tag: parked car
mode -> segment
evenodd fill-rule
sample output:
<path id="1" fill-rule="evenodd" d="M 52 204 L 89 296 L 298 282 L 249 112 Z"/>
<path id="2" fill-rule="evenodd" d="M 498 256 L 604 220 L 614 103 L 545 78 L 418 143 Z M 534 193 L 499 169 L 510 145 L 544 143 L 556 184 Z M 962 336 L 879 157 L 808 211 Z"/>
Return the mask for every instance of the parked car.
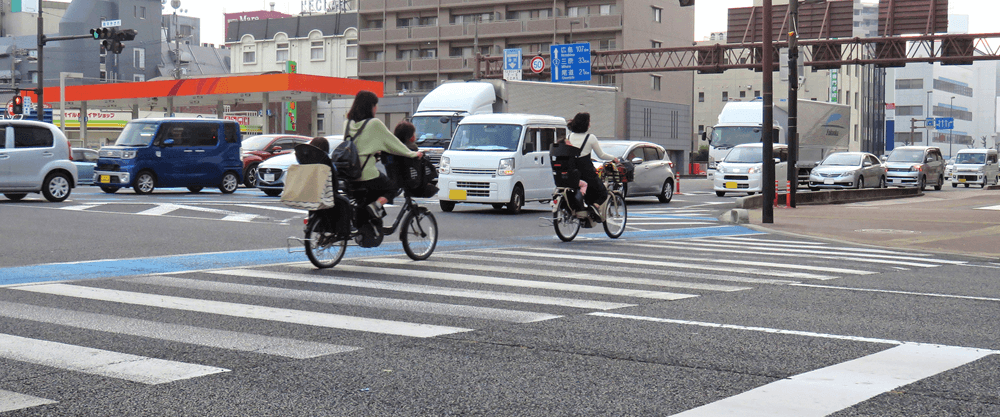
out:
<path id="1" fill-rule="evenodd" d="M 41 193 L 49 202 L 61 202 L 67 199 L 78 180 L 78 170 L 71 160 L 70 143 L 60 130 L 52 124 L 23 120 L 2 120 L 0 125 L 7 134 L 0 137 L 0 191 L 10 200 L 19 201 L 29 193 Z"/>
<path id="2" fill-rule="evenodd" d="M 98 158 L 98 151 L 86 148 L 71 148 L 72 160 L 78 171 L 78 185 L 94 185 L 94 173 Z"/>
<path id="3" fill-rule="evenodd" d="M 95 184 L 108 193 L 113 193 L 124 187 L 131 187 L 138 194 L 148 194 L 158 187 L 185 187 L 195 193 L 206 187 L 218 187 L 225 195 L 235 192 L 242 178 L 242 166 L 239 155 L 241 133 L 236 122 L 224 120 L 196 118 L 160 118 L 156 119 L 134 119 L 127 124 L 113 146 L 102 147 L 99 152 L 98 166 L 95 171 Z"/>
<path id="4" fill-rule="evenodd" d="M 243 182 L 246 187 L 255 187 L 257 183 L 256 171 L 260 163 L 275 156 L 291 153 L 295 145 L 309 142 L 310 138 L 305 136 L 293 135 L 270 134 L 266 135 L 258 135 L 245 138 L 241 143 L 241 157 L 243 164 L 244 177 Z"/>
<path id="5" fill-rule="evenodd" d="M 935 190 L 940 190 L 944 182 L 945 161 L 938 147 L 926 146 L 905 146 L 894 149 L 888 156 L 885 162 L 887 169 L 887 184 L 900 187 L 915 186 L 923 190 L 928 184 L 933 184 Z"/>
<path id="6" fill-rule="evenodd" d="M 998 166 L 998 152 L 993 149 L 963 149 L 958 152 L 954 158 L 955 162 L 954 176 L 952 179 L 952 186 L 957 187 L 960 183 L 968 187 L 972 184 L 977 184 L 984 189 L 987 185 L 1000 183 L 1000 166 Z"/>
<path id="7" fill-rule="evenodd" d="M 298 164 L 296 157 L 294 153 L 289 153 L 273 157 L 259 164 L 256 173 L 256 179 L 257 187 L 267 195 L 272 197 L 279 196 L 283 191 L 285 175 L 289 166 Z M 343 135 L 334 135 L 325 137 L 329 140 L 331 151 L 337 147 L 343 140 Z"/>
<path id="8" fill-rule="evenodd" d="M 950 181 L 954 181 L 953 174 L 954 176 L 954 165 L 955 159 L 954 157 L 952 158 L 947 160 L 946 163 L 945 175 L 945 179 Z"/>
<path id="9" fill-rule="evenodd" d="M 725 158 L 716 165 L 716 173 L 713 177 L 713 187 L 717 196 L 722 197 L 728 192 L 744 192 L 751 195 L 762 191 L 763 143 L 749 143 L 735 146 Z M 784 179 L 787 175 L 787 167 L 788 151 L 786 145 L 778 144 L 773 144 L 773 155 L 775 159 L 775 178 Z M 778 190 L 786 189 L 787 181 L 778 181 Z"/>
<path id="10" fill-rule="evenodd" d="M 868 187 L 885 188 L 886 184 L 886 169 L 882 162 L 873 154 L 861 152 L 837 152 L 829 155 L 818 165 L 811 170 L 808 187 L 812 190 L 817 190 L 823 188 L 832 188 L 837 189 L 854 188 L 859 189 Z"/>
<path id="11" fill-rule="evenodd" d="M 618 140 L 600 140 L 600 147 L 608 154 L 613 155 L 624 161 L 629 161 L 635 165 L 634 180 L 625 184 L 625 197 L 656 196 L 660 202 L 667 203 L 672 199 L 676 178 L 673 170 L 674 164 L 669 160 L 664 149 L 659 145 L 650 142 Z M 605 162 L 592 155 L 598 168 Z"/>

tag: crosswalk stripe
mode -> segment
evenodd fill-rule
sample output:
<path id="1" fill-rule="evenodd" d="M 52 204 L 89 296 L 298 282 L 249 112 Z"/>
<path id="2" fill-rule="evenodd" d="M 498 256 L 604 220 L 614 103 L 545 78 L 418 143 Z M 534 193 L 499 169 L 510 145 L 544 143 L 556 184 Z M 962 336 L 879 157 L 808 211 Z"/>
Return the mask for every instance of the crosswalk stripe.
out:
<path id="1" fill-rule="evenodd" d="M 18 290 L 80 298 L 197 312 L 323 327 L 413 337 L 431 337 L 467 331 L 472 329 L 393 321 L 270 307 L 197 299 L 96 288 L 64 284 L 43 284 L 13 287 Z"/>
<path id="2" fill-rule="evenodd" d="M 845 260 L 847 261 L 886 264 L 903 265 L 917 267 L 937 267 L 941 264 L 913 262 L 902 260 L 884 259 L 887 257 L 879 256 L 871 257 L 860 254 L 849 254 L 852 256 L 833 256 L 837 253 L 832 254 L 821 251 L 795 250 L 767 248 L 766 254 L 776 256 L 807 256 L 814 259 Z M 762 250 L 743 250 L 735 249 L 731 246 L 706 243 L 697 243 L 688 241 L 681 244 L 666 242 L 658 242 L 647 245 L 678 250 L 705 252 L 717 252 L 733 254 L 743 254 L 762 255 Z"/>
<path id="3" fill-rule="evenodd" d="M 166 203 L 162 204 L 159 204 L 152 208 L 139 212 L 134 214 L 141 215 L 145 215 L 156 216 L 166 214 L 181 208 L 180 206 L 173 204 Z"/>
<path id="4" fill-rule="evenodd" d="M 725 241 L 736 240 L 741 243 L 746 242 L 749 244 L 766 245 L 770 247 L 801 248 L 800 242 L 764 240 L 746 239 L 735 239 L 729 236 L 722 236 L 712 240 Z M 921 257 L 925 257 L 932 256 L 929 254 L 907 252 L 870 248 L 834 247 L 829 248 L 845 252 L 877 253 L 880 254 L 897 255 Z M 829 247 L 827 243 L 813 243 L 814 249 L 825 248 Z"/>
<path id="5" fill-rule="evenodd" d="M 205 281 L 159 276 L 148 276 L 129 279 L 129 282 L 136 282 L 162 286 L 267 297 L 303 300 L 318 302 L 358 306 L 425 313 L 521 323 L 526 323 L 554 319 L 562 316 L 542 313 L 421 301 L 400 299 L 374 297 L 352 294 L 345 294 L 300 290 L 211 281 Z"/>
<path id="6" fill-rule="evenodd" d="M 668 287 L 715 291 L 737 291 L 751 289 L 747 287 L 740 287 L 723 285 L 626 277 L 616 276 L 624 271 L 620 268 L 607 268 L 602 270 L 609 272 L 615 271 L 617 275 L 589 272 L 567 272 L 588 269 L 589 265 L 555 262 L 545 262 L 546 267 L 566 267 L 565 271 L 539 268 L 521 268 L 506 266 L 494 266 L 475 263 L 445 262 L 437 259 L 444 258 L 463 259 L 462 255 L 450 254 L 435 255 L 436 259 L 432 260 L 420 261 L 420 265 L 426 265 L 431 267 L 442 268 L 464 269 L 485 272 L 503 272 L 527 275 L 544 276 L 605 282 Z M 366 263 L 395 264 L 410 264 L 414 262 L 407 259 L 395 258 L 373 258 L 359 261 Z M 648 269 L 644 270 L 634 268 L 630 270 L 640 273 L 653 273 L 654 271 Z"/>
<path id="7" fill-rule="evenodd" d="M 357 350 L 361 348 L 320 343 L 207 328 L 137 319 L 125 317 L 68 310 L 0 301 L 0 315 L 7 317 L 85 329 L 185 343 L 240 351 L 255 352 L 298 359 L 302 359 Z"/>
<path id="8" fill-rule="evenodd" d="M 696 297 L 698 295 L 688 294 L 627 289 L 552 282 L 503 278 L 479 275 L 473 275 L 402 269 L 354 266 L 345 265 L 337 267 L 339 271 L 381 274 L 461 282 L 529 288 L 578 292 L 596 294 L 643 298 L 663 300 L 675 300 Z"/>
<path id="9" fill-rule="evenodd" d="M 100 205 L 98 204 L 80 204 L 82 205 L 69 206 L 65 207 L 61 207 L 62 210 L 77 211 L 84 211 Z"/>
<path id="10" fill-rule="evenodd" d="M 684 277 L 729 282 L 752 284 L 783 285 L 798 283 L 799 281 L 738 276 L 719 274 L 711 274 L 677 270 L 672 270 L 668 272 L 646 268 L 641 268 L 625 266 L 609 265 L 604 263 L 592 264 L 585 264 L 545 260 L 545 266 L 564 267 L 574 270 L 589 270 L 613 272 L 618 274 L 629 273 L 647 274 L 651 272 L 660 275 L 668 275 L 674 277 Z M 479 261 L 498 261 L 497 256 L 480 256 L 468 254 L 473 252 L 448 252 L 450 253 L 435 254 L 434 258 L 449 258 Z M 700 287 L 700 285 L 711 285 L 705 284 L 688 283 L 695 286 L 688 287 L 676 285 L 680 288 L 709 289 L 708 287 Z M 670 284 L 665 286 L 674 286 L 671 281 L 661 281 Z M 742 289 L 744 287 L 731 287 Z"/>
<path id="11" fill-rule="evenodd" d="M 785 244 L 796 245 L 795 247 L 802 245 L 821 246 L 825 246 L 828 244 L 821 242 L 804 241 L 786 240 L 776 240 L 755 238 L 751 238 L 735 236 L 719 236 L 718 240 L 729 240 L 764 243 L 771 244 Z"/>
<path id="12" fill-rule="evenodd" d="M 735 260 L 723 259 L 703 258 L 702 261 L 707 262 L 738 265 L 745 265 L 767 267 L 787 269 L 794 269 L 821 272 L 834 273 L 840 273 L 856 275 L 867 275 L 874 274 L 877 272 L 861 270 L 842 268 L 807 265 L 793 264 L 773 262 L 767 262 L 747 260 Z M 662 256 L 655 255 L 637 254 L 629 254 L 632 256 L 644 258 L 653 258 L 658 259 Z M 655 248 L 659 247 L 654 244 L 631 243 L 630 246 L 634 246 Z"/>
<path id="13" fill-rule="evenodd" d="M 302 282 L 319 283 L 323 284 L 424 294 L 499 301 L 506 301 L 530 304 L 546 305 L 601 310 L 609 310 L 635 306 L 630 304 L 556 297 L 477 290 L 391 282 L 330 276 L 326 275 L 322 276 L 246 269 L 232 269 L 207 271 L 213 274 Z"/>
<path id="14" fill-rule="evenodd" d="M 296 209 L 287 207 L 279 206 L 270 206 L 254 204 L 235 204 L 234 206 L 266 210 L 277 211 L 306 215 L 309 214 L 307 210 Z"/>
<path id="15" fill-rule="evenodd" d="M 749 242 L 740 242 L 735 244 L 744 246 L 755 247 L 762 247 L 777 251 L 777 250 L 792 251 L 804 253 L 815 253 L 831 255 L 857 256 L 890 259 L 906 260 L 922 262 L 935 262 L 941 264 L 950 264 L 959 265 L 966 264 L 966 261 L 958 261 L 936 258 L 931 258 L 929 254 L 924 254 L 884 250 L 880 250 L 872 248 L 862 248 L 817 246 L 803 247 L 799 245 L 776 244 L 772 244 Z M 717 244 L 730 243 L 720 239 L 720 241 L 710 241 L 710 243 Z"/>
<path id="16" fill-rule="evenodd" d="M 683 225 L 703 225 L 716 224 L 713 222 L 682 222 L 678 221 L 674 222 L 647 221 L 637 221 L 633 218 L 629 218 L 627 222 L 628 226 L 638 225 L 645 226 L 670 225 L 678 226 Z"/>
<path id="17" fill-rule="evenodd" d="M 824 275 L 811 273 L 740 267 L 728 267 L 691 263 L 638 259 L 625 257 L 624 254 L 617 253 L 612 256 L 595 256 L 583 255 L 576 251 L 570 250 L 562 250 L 554 248 L 547 248 L 545 252 L 574 252 L 573 258 L 577 260 L 621 264 L 656 266 L 714 271 L 725 273 L 743 273 L 759 275 L 780 276 L 790 278 L 827 280 L 837 278 L 836 276 Z M 505 250 L 501 253 L 529 257 L 556 258 L 563 259 L 567 258 L 564 253 L 550 253 L 509 250 Z"/>
<path id="18" fill-rule="evenodd" d="M 228 369 L 152 358 L 129 354 L 47 341 L 0 333 L 0 357 L 22 362 L 120 379 L 146 384 L 159 384 L 230 371 Z"/>
<path id="19" fill-rule="evenodd" d="M 57 403 L 57 401 L 47 399 L 3 390 L 0 390 L 0 413 L 28 408 L 43 405 Z"/>

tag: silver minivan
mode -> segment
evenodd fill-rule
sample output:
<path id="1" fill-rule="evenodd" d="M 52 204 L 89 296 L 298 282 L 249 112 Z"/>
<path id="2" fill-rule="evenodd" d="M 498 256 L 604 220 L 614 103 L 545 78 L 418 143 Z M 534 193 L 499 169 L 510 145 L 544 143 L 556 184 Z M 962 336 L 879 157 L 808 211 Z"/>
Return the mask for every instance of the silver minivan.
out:
<path id="1" fill-rule="evenodd" d="M 52 124 L 25 120 L 0 120 L 0 191 L 10 200 L 19 201 L 30 193 L 41 193 L 49 202 L 61 202 L 67 199 L 78 180 L 78 171 L 70 156 L 71 149 L 69 141 L 57 127 Z"/>
<path id="2" fill-rule="evenodd" d="M 964 184 L 967 188 L 972 184 L 977 184 L 981 187 L 1000 182 L 1000 165 L 998 165 L 998 152 L 993 149 L 962 149 L 955 156 L 954 168 L 952 180 L 952 186 L 957 188 L 959 184 Z"/>
<path id="3" fill-rule="evenodd" d="M 939 148 L 931 146 L 905 146 L 896 148 L 891 152 L 886 160 L 887 176 L 887 185 L 900 187 L 915 186 L 922 190 L 928 185 L 933 185 L 935 190 L 941 190 L 944 182 L 946 164 Z"/>

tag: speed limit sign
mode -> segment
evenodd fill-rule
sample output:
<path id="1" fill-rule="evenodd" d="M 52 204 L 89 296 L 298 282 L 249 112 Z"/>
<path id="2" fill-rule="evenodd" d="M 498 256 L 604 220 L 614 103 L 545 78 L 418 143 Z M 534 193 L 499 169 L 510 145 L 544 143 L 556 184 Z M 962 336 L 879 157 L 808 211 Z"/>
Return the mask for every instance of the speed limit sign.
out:
<path id="1" fill-rule="evenodd" d="M 545 66 L 545 62 L 543 58 L 539 56 L 535 56 L 530 60 L 530 65 L 532 72 L 536 73 L 540 73 L 544 70 Z"/>

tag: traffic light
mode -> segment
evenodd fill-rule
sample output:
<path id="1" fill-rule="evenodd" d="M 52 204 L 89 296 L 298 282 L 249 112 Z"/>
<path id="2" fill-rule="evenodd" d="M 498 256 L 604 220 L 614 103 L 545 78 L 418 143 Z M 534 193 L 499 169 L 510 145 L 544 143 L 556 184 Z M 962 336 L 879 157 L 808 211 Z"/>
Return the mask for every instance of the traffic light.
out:
<path id="1" fill-rule="evenodd" d="M 23 107 L 24 103 L 23 101 L 23 97 L 19 95 L 14 95 L 12 101 L 12 113 L 18 115 L 23 114 Z"/>
<path id="2" fill-rule="evenodd" d="M 679 0 L 679 3 L 680 7 L 694 6 L 695 0 Z"/>
<path id="3" fill-rule="evenodd" d="M 107 52 L 116 54 L 120 54 L 124 48 L 122 42 L 134 40 L 138 32 L 133 29 L 123 29 L 121 30 L 116 27 L 108 28 L 95 28 L 90 30 L 91 36 L 96 40 L 102 40 L 102 45 Z"/>

